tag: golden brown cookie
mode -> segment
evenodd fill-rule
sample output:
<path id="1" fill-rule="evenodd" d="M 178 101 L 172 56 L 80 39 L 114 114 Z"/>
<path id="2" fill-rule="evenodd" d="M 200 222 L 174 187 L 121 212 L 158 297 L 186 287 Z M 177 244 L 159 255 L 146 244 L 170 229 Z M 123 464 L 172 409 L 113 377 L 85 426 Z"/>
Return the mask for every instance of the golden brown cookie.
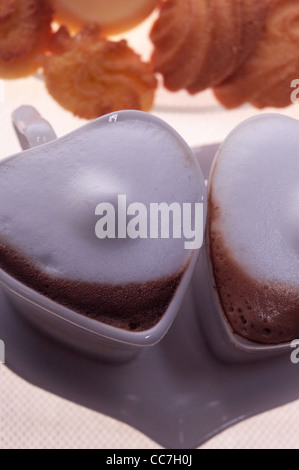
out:
<path id="1" fill-rule="evenodd" d="M 0 76 L 4 78 L 15 78 L 28 75 L 35 72 L 40 64 L 39 59 L 39 55 L 44 52 L 48 44 L 51 34 L 51 29 L 52 11 L 47 0 L 0 0 Z"/>
<path id="2" fill-rule="evenodd" d="M 133 109 L 149 111 L 153 103 L 157 81 L 149 64 L 142 62 L 139 56 L 130 48 L 124 40 L 117 42 L 108 41 L 102 37 L 97 27 L 91 25 L 86 27 L 80 33 L 72 38 L 64 27 L 53 39 L 52 48 L 53 54 L 46 57 L 44 61 L 44 73 L 46 86 L 51 95 L 65 108 L 81 118 L 92 119 L 111 112 L 123 109 Z"/>
<path id="3" fill-rule="evenodd" d="M 161 5 L 160 14 L 151 31 L 151 39 L 154 45 L 152 60 L 155 71 L 163 75 L 165 87 L 175 92 L 180 89 L 186 89 L 191 93 L 196 93 L 220 83 L 232 74 L 248 57 L 255 47 L 262 29 L 267 7 L 267 0 L 167 0 Z"/>
<path id="4" fill-rule="evenodd" d="M 262 35 L 254 52 L 236 73 L 222 84 L 214 89 L 215 97 L 227 108 L 233 108 L 248 102 L 258 108 L 271 107 L 284 107 L 291 104 L 291 83 L 294 79 L 299 78 L 299 4 L 298 0 L 270 0 L 269 8 Z"/>

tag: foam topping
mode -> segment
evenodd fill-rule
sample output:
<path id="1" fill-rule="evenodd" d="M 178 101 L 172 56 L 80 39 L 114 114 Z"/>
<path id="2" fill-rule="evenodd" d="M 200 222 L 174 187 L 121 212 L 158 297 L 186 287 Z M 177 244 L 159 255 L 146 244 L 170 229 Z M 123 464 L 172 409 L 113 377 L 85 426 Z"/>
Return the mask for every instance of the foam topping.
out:
<path id="1" fill-rule="evenodd" d="M 180 271 L 187 263 L 191 253 L 184 248 L 184 239 L 149 239 L 98 239 L 95 234 L 95 226 L 99 216 L 94 215 L 96 206 L 102 202 L 111 203 L 115 208 L 119 195 L 126 195 L 128 205 L 134 202 L 142 203 L 147 206 L 151 203 L 188 203 L 203 202 L 204 187 L 196 160 L 182 140 L 157 122 L 140 119 L 122 120 L 110 123 L 106 118 L 93 122 L 73 133 L 49 144 L 16 155 L 0 162 L 0 241 L 8 244 L 24 255 L 45 273 L 64 279 L 116 284 L 130 282 L 144 282 L 173 274 Z"/>
<path id="2" fill-rule="evenodd" d="M 262 281 L 286 282 L 298 286 L 299 279 L 299 126 L 297 121 L 280 115 L 265 115 L 250 120 L 238 127 L 225 141 L 219 154 L 211 185 L 212 200 L 219 208 L 219 215 L 213 222 L 213 229 L 220 230 L 226 244 L 230 249 L 233 257 L 248 274 Z"/>

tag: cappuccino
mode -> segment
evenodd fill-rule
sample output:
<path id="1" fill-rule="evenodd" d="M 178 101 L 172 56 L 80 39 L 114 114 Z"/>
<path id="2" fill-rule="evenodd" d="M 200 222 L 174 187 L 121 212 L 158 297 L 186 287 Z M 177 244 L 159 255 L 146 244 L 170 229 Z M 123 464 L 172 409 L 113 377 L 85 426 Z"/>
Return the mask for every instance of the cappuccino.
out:
<path id="1" fill-rule="evenodd" d="M 137 200 L 148 208 L 151 203 L 162 204 L 203 204 L 205 188 L 198 164 L 190 149 L 176 133 L 157 119 L 146 120 L 141 118 L 123 119 L 120 113 L 115 115 L 115 119 L 99 119 L 64 137 L 50 143 L 13 156 L 0 163 L 0 267 L 9 274 L 36 291 L 77 312 L 113 326 L 135 331 L 141 331 L 153 327 L 165 312 L 171 301 L 192 256 L 192 250 L 185 250 L 185 238 L 112 238 L 98 239 L 95 230 L 98 219 L 96 208 L 103 202 L 113 207 L 117 216 L 119 195 L 125 195 L 128 205 Z M 193 212 L 190 226 L 195 227 L 195 216 Z"/>
<path id="2" fill-rule="evenodd" d="M 215 284 L 224 314 L 234 332 L 254 342 L 269 344 L 283 343 L 299 337 L 299 144 L 298 137 L 299 123 L 293 119 L 278 115 L 264 115 L 257 118 L 248 120 L 237 128 L 228 138 L 221 147 L 216 158 L 210 180 L 208 230 L 210 256 Z"/>

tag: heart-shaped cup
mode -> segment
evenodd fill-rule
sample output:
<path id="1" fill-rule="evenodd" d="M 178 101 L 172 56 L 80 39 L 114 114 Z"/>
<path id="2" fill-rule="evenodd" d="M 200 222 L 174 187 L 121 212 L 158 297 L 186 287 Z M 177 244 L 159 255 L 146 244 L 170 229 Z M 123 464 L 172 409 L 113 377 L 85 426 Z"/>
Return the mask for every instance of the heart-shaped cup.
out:
<path id="1" fill-rule="evenodd" d="M 264 114 L 252 118 L 240 124 L 227 138 L 220 147 L 215 157 L 209 181 L 208 196 L 208 219 L 205 246 L 195 274 L 198 300 L 204 310 L 201 320 L 213 351 L 222 359 L 233 361 L 253 360 L 284 353 L 291 353 L 291 342 L 299 336 L 299 156 L 298 121 L 279 114 Z"/>
<path id="2" fill-rule="evenodd" d="M 190 280 L 201 248 L 206 214 L 206 189 L 199 165 L 191 150 L 179 135 L 168 125 L 152 115 L 135 111 L 123 111 L 102 117 L 55 141 L 54 132 L 31 107 L 23 107 L 14 112 L 13 121 L 23 147 L 35 147 L 0 161 L 0 190 L 2 203 L 0 211 L 0 282 L 15 309 L 44 332 L 58 340 L 93 355 L 111 360 L 127 360 L 145 347 L 152 346 L 163 338 L 176 316 Z"/>

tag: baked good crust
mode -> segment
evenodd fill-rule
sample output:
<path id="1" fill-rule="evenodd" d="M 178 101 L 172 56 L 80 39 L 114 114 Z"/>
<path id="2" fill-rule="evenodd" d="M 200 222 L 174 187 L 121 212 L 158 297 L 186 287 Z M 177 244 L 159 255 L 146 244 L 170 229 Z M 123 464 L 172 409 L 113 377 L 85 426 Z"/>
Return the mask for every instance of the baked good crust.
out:
<path id="1" fill-rule="evenodd" d="M 122 109 L 134 109 L 149 111 L 152 106 L 157 85 L 157 81 L 149 64 L 141 61 L 140 57 L 128 46 L 125 40 L 117 42 L 109 41 L 102 37 L 99 28 L 95 25 L 87 25 L 80 33 L 72 37 L 64 27 L 55 35 L 51 46 L 52 54 L 46 57 L 43 64 L 45 81 L 48 91 L 63 107 L 77 116 L 87 119 L 93 119 L 105 114 Z"/>

